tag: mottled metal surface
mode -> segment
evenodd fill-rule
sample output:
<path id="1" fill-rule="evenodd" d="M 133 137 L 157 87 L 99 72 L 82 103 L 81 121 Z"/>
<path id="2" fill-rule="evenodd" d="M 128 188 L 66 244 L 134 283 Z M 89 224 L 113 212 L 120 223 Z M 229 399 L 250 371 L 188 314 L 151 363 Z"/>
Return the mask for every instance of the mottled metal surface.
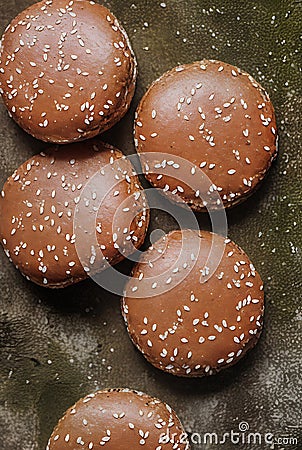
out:
<path id="1" fill-rule="evenodd" d="M 231 430 L 238 431 L 239 422 L 248 422 L 251 432 L 271 433 L 278 437 L 300 438 L 300 442 L 274 447 L 295 450 L 302 449 L 301 422 L 301 243 L 301 129 L 298 122 L 301 111 L 301 42 L 298 37 L 301 30 L 302 5 L 301 1 L 256 0 L 246 1 L 208 0 L 112 0 L 105 2 L 123 23 L 129 34 L 139 61 L 140 74 L 136 96 L 132 108 L 123 121 L 104 137 L 127 153 L 133 152 L 132 129 L 134 109 L 149 83 L 164 72 L 177 64 L 205 58 L 221 59 L 249 71 L 269 92 L 275 106 L 280 130 L 280 154 L 261 189 L 242 205 L 228 212 L 229 236 L 247 251 L 265 281 L 266 302 L 265 329 L 259 344 L 242 362 L 220 374 L 209 378 L 193 380 L 176 378 L 160 372 L 149 365 L 133 346 L 128 338 L 120 312 L 119 299 L 105 292 L 90 280 L 61 291 L 49 291 L 27 282 L 9 263 L 1 250 L 0 255 L 1 308 L 0 313 L 0 450 L 43 450 L 53 427 L 66 408 L 83 395 L 96 389 L 121 386 L 140 389 L 169 403 L 178 413 L 188 432 L 217 432 L 220 437 Z M 46 146 L 28 136 L 11 121 L 1 105 L 0 110 L 1 135 L 0 140 L 1 167 L 0 178 L 1 185 L 19 164 Z M 17 13 L 30 4 L 30 0 L 14 1 L 0 0 L 0 32 Z M 265 444 L 233 444 L 229 441 L 224 444 L 192 445 L 193 449 L 235 448 L 257 450 L 271 447 Z M 153 210 L 151 228 L 171 229 L 174 225 L 165 214 Z M 199 214 L 200 227 L 208 227 L 207 218 Z"/>

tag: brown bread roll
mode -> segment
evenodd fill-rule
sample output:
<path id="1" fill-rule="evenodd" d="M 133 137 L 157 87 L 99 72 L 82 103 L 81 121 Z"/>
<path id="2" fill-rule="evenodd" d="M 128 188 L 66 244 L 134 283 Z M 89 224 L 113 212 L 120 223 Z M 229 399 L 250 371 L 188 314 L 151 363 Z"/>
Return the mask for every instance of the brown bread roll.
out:
<path id="1" fill-rule="evenodd" d="M 173 200 L 177 201 L 176 194 L 188 203 L 194 210 L 201 210 L 205 207 L 217 207 L 207 198 L 214 189 L 219 193 L 225 207 L 232 206 L 244 200 L 257 188 L 269 169 L 277 151 L 277 133 L 274 109 L 267 93 L 250 75 L 231 65 L 218 61 L 204 61 L 178 67 L 166 73 L 153 83 L 144 96 L 137 110 L 135 126 L 135 141 L 138 153 L 142 155 L 143 168 L 149 181 L 156 187 L 160 188 Z M 211 181 L 210 186 L 204 183 L 200 176 L 201 169 Z M 193 188 L 196 179 L 200 181 L 200 186 Z M 175 170 L 172 175 L 168 170 Z M 163 152 L 170 155 L 162 156 Z"/>
<path id="2" fill-rule="evenodd" d="M 127 389 L 112 389 L 105 391 L 101 391 L 91 394 L 80 400 L 64 414 L 52 433 L 46 450 L 74 450 L 78 448 L 116 450 L 138 450 L 142 448 L 150 450 L 189 450 L 189 445 L 183 427 L 174 411 L 166 404 L 141 392 L 134 391 Z"/>
<path id="3" fill-rule="evenodd" d="M 149 362 L 161 370 L 180 376 L 196 377 L 215 373 L 236 363 L 256 344 L 261 333 L 264 308 L 264 297 L 262 281 L 248 257 L 235 243 L 218 235 L 202 231 L 183 230 L 170 233 L 154 244 L 143 256 L 133 271 L 133 277 L 128 283 L 123 301 L 123 313 L 129 334 L 133 342 Z"/>
<path id="4" fill-rule="evenodd" d="M 67 286 L 105 269 L 108 264 L 115 264 L 131 253 L 143 243 L 147 230 L 149 219 L 145 195 L 132 165 L 120 151 L 98 140 L 90 140 L 84 142 L 66 145 L 63 149 L 58 147 L 49 149 L 46 153 L 34 156 L 20 166 L 6 182 L 1 193 L 0 202 L 0 239 L 7 255 L 25 276 L 36 283 L 51 288 Z"/>
<path id="5" fill-rule="evenodd" d="M 90 138 L 110 128 L 122 118 L 129 106 L 134 93 L 136 77 L 136 61 L 126 33 L 112 13 L 103 6 L 88 0 L 65 1 L 61 0 L 44 0 L 34 4 L 19 14 L 8 26 L 2 38 L 0 58 L 0 90 L 4 102 L 13 119 L 26 131 L 41 140 L 58 143 L 65 143 Z"/>

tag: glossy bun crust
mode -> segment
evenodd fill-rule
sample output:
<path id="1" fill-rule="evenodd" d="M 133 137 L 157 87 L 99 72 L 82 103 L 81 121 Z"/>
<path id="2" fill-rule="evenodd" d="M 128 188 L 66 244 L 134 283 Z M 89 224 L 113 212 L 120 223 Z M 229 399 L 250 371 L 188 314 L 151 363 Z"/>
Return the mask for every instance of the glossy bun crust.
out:
<path id="1" fill-rule="evenodd" d="M 144 193 L 132 165 L 120 151 L 96 139 L 67 145 L 63 149 L 57 147 L 49 149 L 46 153 L 34 156 L 22 164 L 6 182 L 0 197 L 0 239 L 7 255 L 25 276 L 36 283 L 51 288 L 64 287 L 86 278 L 90 274 L 98 273 L 106 268 L 106 263 L 115 264 L 131 253 L 143 243 L 148 226 L 149 216 Z"/>
<path id="2" fill-rule="evenodd" d="M 233 206 L 246 198 L 256 189 L 268 170 L 276 154 L 277 133 L 274 109 L 267 93 L 250 75 L 231 65 L 217 61 L 204 60 L 175 68 L 165 74 L 153 83 L 142 99 L 137 111 L 135 127 L 135 141 L 138 152 L 142 155 L 143 168 L 149 181 L 156 187 L 162 188 L 171 199 L 177 201 L 176 193 L 194 209 L 201 210 L 206 206 L 215 207 L 208 198 L 213 190 L 219 193 L 225 207 Z M 210 180 L 210 185 L 204 184 L 200 176 L 201 169 Z M 166 175 L 168 164 L 174 171 L 173 176 Z M 174 157 L 183 158 L 191 163 L 190 167 Z M 192 188 L 197 179 L 201 183 L 197 188 Z M 170 156 L 161 156 L 164 151 Z"/>
<path id="3" fill-rule="evenodd" d="M 0 90 L 6 107 L 13 118 L 24 130 L 41 140 L 58 143 L 65 143 L 90 138 L 108 129 L 120 120 L 127 110 L 134 94 L 136 75 L 136 62 L 126 33 L 108 9 L 96 3 L 85 0 L 64 1 L 60 0 L 45 0 L 31 6 L 19 14 L 8 26 L 2 38 L 0 58 Z"/>
<path id="4" fill-rule="evenodd" d="M 235 243 L 218 235 L 202 231 L 182 230 L 169 233 L 146 252 L 134 269 L 133 278 L 129 281 L 123 301 L 123 313 L 130 337 L 136 346 L 155 367 L 175 375 L 196 377 L 215 373 L 234 364 L 246 354 L 257 342 L 261 332 L 264 308 L 264 298 L 262 281 L 248 257 Z"/>
<path id="5" fill-rule="evenodd" d="M 143 448 L 151 450 L 189 450 L 189 445 L 180 422 L 174 411 L 164 403 L 143 393 L 124 389 L 113 389 L 106 391 L 99 391 L 80 400 L 67 411 L 54 430 L 51 436 L 46 450 L 74 450 L 78 448 L 92 449 L 121 450 L 139 450 Z"/>

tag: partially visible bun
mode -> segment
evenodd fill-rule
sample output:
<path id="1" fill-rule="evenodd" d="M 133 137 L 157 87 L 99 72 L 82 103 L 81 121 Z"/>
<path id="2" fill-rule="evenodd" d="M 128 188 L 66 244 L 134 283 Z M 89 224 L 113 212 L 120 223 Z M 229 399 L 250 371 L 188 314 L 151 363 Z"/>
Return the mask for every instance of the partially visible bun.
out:
<path id="1" fill-rule="evenodd" d="M 110 128 L 122 118 L 129 106 L 134 93 L 137 68 L 136 61 L 126 33 L 112 13 L 102 5 L 84 0 L 67 1 L 63 0 L 44 0 L 34 4 L 19 14 L 8 26 L 2 38 L 0 58 L 0 89 L 5 104 L 13 119 L 26 131 L 40 140 L 57 143 L 65 143 L 90 138 Z"/>
<path id="2" fill-rule="evenodd" d="M 34 156 L 19 167 L 4 185 L 0 200 L 0 239 L 7 255 L 19 270 L 30 280 L 45 287 L 56 288 L 64 287 L 82 280 L 105 269 L 108 264 L 115 264 L 131 253 L 143 243 L 148 226 L 149 216 L 144 192 L 129 160 L 118 150 L 96 139 L 83 142 L 50 149 L 45 153 Z"/>
<path id="3" fill-rule="evenodd" d="M 107 450 L 139 450 L 143 448 L 150 450 L 189 450 L 189 443 L 181 423 L 173 410 L 166 404 L 155 398 L 143 393 L 127 389 L 111 389 L 94 393 L 78 401 L 75 405 L 68 409 L 55 428 L 49 440 L 46 450 L 73 450 L 78 448 L 93 449 L 105 448 Z"/>

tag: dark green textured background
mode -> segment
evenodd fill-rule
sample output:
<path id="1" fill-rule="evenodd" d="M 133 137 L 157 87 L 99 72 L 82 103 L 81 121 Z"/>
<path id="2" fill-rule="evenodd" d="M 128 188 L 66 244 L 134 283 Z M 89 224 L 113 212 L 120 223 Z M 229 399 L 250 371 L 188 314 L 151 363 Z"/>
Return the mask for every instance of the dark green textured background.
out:
<path id="1" fill-rule="evenodd" d="M 277 449 L 297 450 L 302 448 L 301 423 L 301 305 L 301 149 L 301 34 L 302 1 L 254 0 L 250 1 L 204 0 L 166 0 L 166 9 L 160 6 L 161 0 L 113 0 L 104 2 L 117 16 L 126 28 L 139 61 L 138 87 L 131 110 L 120 124 L 106 134 L 105 139 L 128 153 L 133 153 L 132 130 L 134 110 L 146 87 L 157 77 L 177 64 L 205 58 L 216 58 L 234 64 L 251 73 L 269 92 L 276 109 L 280 136 L 279 155 L 261 189 L 242 205 L 228 212 L 229 236 L 247 251 L 265 281 L 266 303 L 265 328 L 259 344 L 242 362 L 220 374 L 206 379 L 179 379 L 159 372 L 146 362 L 130 343 L 120 314 L 119 299 L 105 292 L 90 280 L 61 291 L 49 291 L 26 282 L 0 250 L 0 450 L 43 450 L 54 425 L 67 408 L 81 396 L 97 389 L 120 386 L 140 389 L 169 403 L 177 412 L 188 432 L 216 432 L 221 435 L 232 430 L 237 431 L 239 422 L 249 422 L 250 431 L 299 438 L 299 444 L 275 445 Z M 28 136 L 11 121 L 2 105 L 0 109 L 0 151 L 1 159 L 0 186 L 19 164 L 46 146 Z M 0 1 L 0 33 L 17 13 L 31 4 L 30 0 Z M 193 449 L 269 449 L 267 445 L 235 445 L 228 443 L 220 447 L 216 445 L 194 445 Z M 153 210 L 151 228 L 171 229 L 174 225 L 166 215 Z M 208 220 L 199 214 L 200 227 L 208 227 Z"/>

